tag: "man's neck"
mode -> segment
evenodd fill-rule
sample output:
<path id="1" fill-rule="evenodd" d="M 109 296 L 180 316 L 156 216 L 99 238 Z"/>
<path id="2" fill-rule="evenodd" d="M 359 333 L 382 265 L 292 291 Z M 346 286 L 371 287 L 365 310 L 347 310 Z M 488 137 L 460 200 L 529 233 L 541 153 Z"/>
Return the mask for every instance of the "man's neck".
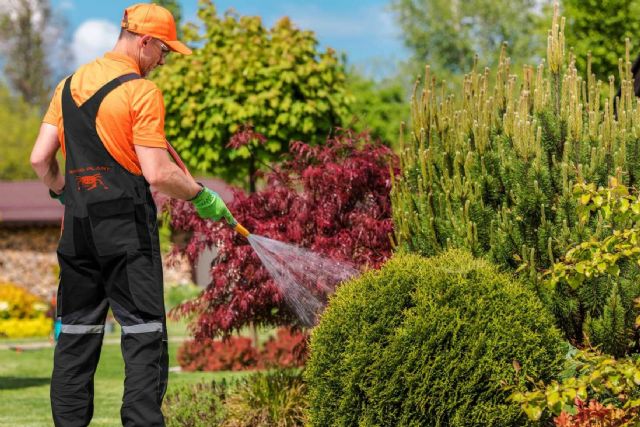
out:
<path id="1" fill-rule="evenodd" d="M 112 50 L 112 52 L 121 54 L 127 56 L 133 60 L 137 64 L 138 62 L 139 52 L 137 48 L 134 43 L 123 40 L 119 40 L 116 44 Z"/>
<path id="2" fill-rule="evenodd" d="M 125 56 L 126 56 L 132 60 L 142 77 L 146 77 L 141 70 L 140 61 L 139 54 L 140 56 L 140 51 L 135 43 L 131 41 L 123 40 L 118 40 L 111 52 Z"/>

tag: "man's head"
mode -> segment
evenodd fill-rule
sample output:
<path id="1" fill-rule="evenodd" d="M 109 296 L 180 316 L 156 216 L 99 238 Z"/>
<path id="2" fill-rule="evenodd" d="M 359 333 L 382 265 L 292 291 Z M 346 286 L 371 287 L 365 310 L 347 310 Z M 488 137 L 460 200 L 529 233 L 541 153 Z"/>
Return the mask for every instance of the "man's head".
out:
<path id="1" fill-rule="evenodd" d="M 121 31 L 119 42 L 127 45 L 129 51 L 137 49 L 137 59 L 143 78 L 158 65 L 163 65 L 167 54 L 172 51 L 184 54 L 191 54 L 191 50 L 181 42 L 177 40 L 177 33 L 174 18 L 168 10 L 155 4 L 142 3 L 131 6 L 125 10 L 121 25 Z"/>

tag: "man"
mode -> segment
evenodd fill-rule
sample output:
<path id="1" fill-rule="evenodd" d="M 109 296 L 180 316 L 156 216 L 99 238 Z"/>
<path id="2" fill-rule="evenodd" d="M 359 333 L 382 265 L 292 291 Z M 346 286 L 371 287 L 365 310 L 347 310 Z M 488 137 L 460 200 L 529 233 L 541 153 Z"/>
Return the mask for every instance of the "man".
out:
<path id="1" fill-rule="evenodd" d="M 170 51 L 189 55 L 192 51 L 177 39 L 174 19 L 166 9 L 152 4 L 139 4 L 127 8 L 123 17 L 121 34 L 113 50 L 103 57 L 83 66 L 58 85 L 30 156 L 33 167 L 50 191 L 51 196 L 60 200 L 65 206 L 63 229 L 57 250 L 60 267 L 60 283 L 57 302 L 62 325 L 55 352 L 51 388 L 52 413 L 55 425 L 64 427 L 87 426 L 93 415 L 93 377 L 99 357 L 107 311 L 110 306 L 122 329 L 121 346 L 126 368 L 126 375 L 121 417 L 124 426 L 165 426 L 161 406 L 167 383 L 168 361 L 162 274 L 155 206 L 148 185 L 172 197 L 192 201 L 201 217 L 216 220 L 224 217 L 233 224 L 233 217 L 217 194 L 201 186 L 168 159 L 164 129 L 164 108 L 162 94 L 153 82 L 144 79 L 155 67 L 163 65 Z M 60 146 L 67 161 L 64 176 L 59 171 L 55 155 Z"/>

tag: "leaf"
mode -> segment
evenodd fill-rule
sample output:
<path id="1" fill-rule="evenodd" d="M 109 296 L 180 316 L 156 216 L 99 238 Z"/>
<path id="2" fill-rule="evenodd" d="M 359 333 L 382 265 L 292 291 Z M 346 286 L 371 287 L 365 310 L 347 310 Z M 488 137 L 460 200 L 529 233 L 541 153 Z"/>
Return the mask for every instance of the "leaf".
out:
<path id="1" fill-rule="evenodd" d="M 555 391 L 547 391 L 546 397 L 547 399 L 547 405 L 551 410 L 556 415 L 560 413 L 562 409 L 563 404 L 560 393 L 554 390 Z"/>
<path id="2" fill-rule="evenodd" d="M 626 199 L 621 199 L 620 202 L 620 206 L 619 208 L 620 212 L 624 213 L 628 211 L 630 205 L 628 200 Z"/>
<path id="3" fill-rule="evenodd" d="M 542 407 L 535 405 L 530 405 L 526 404 L 521 407 L 530 420 L 536 421 L 539 420 L 542 415 Z"/>

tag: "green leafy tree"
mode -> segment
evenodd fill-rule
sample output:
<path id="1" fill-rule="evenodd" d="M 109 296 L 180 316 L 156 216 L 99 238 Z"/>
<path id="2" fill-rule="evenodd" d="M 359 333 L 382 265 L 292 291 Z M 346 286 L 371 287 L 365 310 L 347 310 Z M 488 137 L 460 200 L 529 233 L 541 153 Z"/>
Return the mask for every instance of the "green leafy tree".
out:
<path id="1" fill-rule="evenodd" d="M 618 59 L 625 56 L 625 38 L 635 40 L 638 47 L 637 39 L 640 29 L 640 0 L 609 0 L 605 1 L 591 0 L 562 0 L 563 13 L 567 18 L 567 45 L 574 48 L 577 69 L 584 75 L 587 70 L 588 55 L 591 51 L 591 71 L 600 79 L 607 81 L 612 74 L 619 81 Z"/>
<path id="2" fill-rule="evenodd" d="M 474 54 L 478 54 L 481 62 L 492 66 L 497 63 L 500 46 L 504 42 L 509 42 L 509 53 L 516 64 L 529 63 L 544 44 L 546 37 L 540 30 L 541 15 L 534 0 L 392 0 L 391 5 L 402 28 L 405 44 L 413 53 L 414 61 L 420 64 L 429 63 L 436 74 L 441 78 L 448 78 L 453 75 L 459 76 L 470 71 L 473 65 Z"/>
<path id="3" fill-rule="evenodd" d="M 387 78 L 379 82 L 365 77 L 354 70 L 348 74 L 347 87 L 354 100 L 351 106 L 351 115 L 345 119 L 356 131 L 368 131 L 374 139 L 379 139 L 393 148 L 397 148 L 398 136 L 402 120 L 408 116 L 410 111 L 410 91 L 397 77 Z"/>
<path id="4" fill-rule="evenodd" d="M 26 103 L 20 96 L 12 95 L 6 85 L 0 83 L 0 129 L 2 129 L 2 141 L 0 145 L 0 180 L 12 180 L 36 178 L 29 161 L 30 153 L 38 131 L 41 117 L 38 109 Z"/>
<path id="5" fill-rule="evenodd" d="M 264 27 L 259 17 L 239 16 L 230 12 L 220 17 L 211 1 L 202 0 L 198 14 L 203 26 L 200 34 L 193 26 L 185 28 L 185 39 L 196 47 L 192 56 L 172 57 L 167 65 L 161 68 L 155 79 L 165 96 L 167 136 L 189 166 L 201 172 L 214 174 L 232 182 L 248 184 L 250 192 L 255 188 L 254 173 L 261 164 L 279 160 L 288 150 L 288 144 L 293 139 L 321 143 L 347 113 L 348 97 L 345 90 L 345 70 L 332 49 L 318 53 L 316 38 L 312 32 L 297 29 L 288 18 L 282 18 L 270 30 Z M 228 146 L 233 137 L 235 150 Z"/>

